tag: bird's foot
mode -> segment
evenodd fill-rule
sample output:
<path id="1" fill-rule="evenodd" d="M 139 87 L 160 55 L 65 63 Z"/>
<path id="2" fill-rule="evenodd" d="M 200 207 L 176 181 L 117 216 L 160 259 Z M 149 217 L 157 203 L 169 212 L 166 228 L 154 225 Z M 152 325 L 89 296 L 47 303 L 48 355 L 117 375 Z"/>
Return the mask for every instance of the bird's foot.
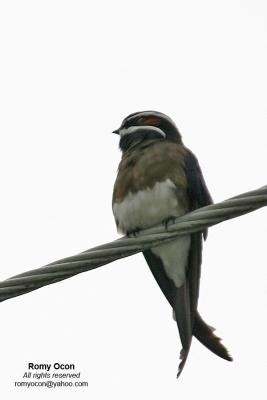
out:
<path id="1" fill-rule="evenodd" d="M 129 238 L 134 237 L 136 237 L 138 233 L 139 233 L 141 229 L 137 227 L 136 229 L 129 231 L 126 232 L 126 236 Z"/>
<path id="2" fill-rule="evenodd" d="M 174 224 L 175 222 L 176 217 L 175 216 L 171 216 L 169 217 L 168 217 L 162 221 L 162 223 L 165 227 L 166 230 L 168 230 L 168 226 L 171 224 Z"/>

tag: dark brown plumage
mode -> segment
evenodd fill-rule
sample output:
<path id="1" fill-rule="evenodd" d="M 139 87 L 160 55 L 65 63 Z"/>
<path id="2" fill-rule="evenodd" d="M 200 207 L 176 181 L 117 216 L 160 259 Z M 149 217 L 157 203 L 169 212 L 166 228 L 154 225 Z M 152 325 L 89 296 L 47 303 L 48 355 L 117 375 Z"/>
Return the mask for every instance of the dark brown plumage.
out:
<path id="1" fill-rule="evenodd" d="M 115 182 L 113 196 L 113 202 L 121 202 L 129 192 L 135 193 L 146 188 L 152 188 L 156 182 L 164 181 L 169 178 L 174 182 L 177 187 L 177 195 L 179 199 L 187 209 L 188 198 L 187 200 L 187 182 L 184 170 L 185 166 L 185 158 L 186 152 L 184 147 L 180 144 L 164 141 L 166 140 L 150 140 L 149 143 L 145 142 L 123 154 L 122 159 L 119 165 L 117 178 Z"/>

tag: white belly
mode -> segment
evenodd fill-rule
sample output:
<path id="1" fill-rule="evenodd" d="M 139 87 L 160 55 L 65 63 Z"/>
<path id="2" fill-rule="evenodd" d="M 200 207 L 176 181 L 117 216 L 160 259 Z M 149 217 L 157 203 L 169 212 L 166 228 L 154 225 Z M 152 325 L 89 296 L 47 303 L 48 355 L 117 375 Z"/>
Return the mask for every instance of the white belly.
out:
<path id="1" fill-rule="evenodd" d="M 184 208 L 178 203 L 175 191 L 176 187 L 174 183 L 169 178 L 165 181 L 156 183 L 153 188 L 140 191 L 136 193 L 129 193 L 122 202 L 113 203 L 113 212 L 115 217 L 118 222 L 118 230 L 124 233 L 133 231 L 137 229 L 143 229 L 160 223 L 165 219 L 171 216 L 179 216 L 185 213 Z M 153 253 L 160 257 L 163 263 L 164 269 L 167 275 L 175 284 L 178 288 L 182 285 L 184 281 L 190 243 L 190 235 L 187 235 L 165 244 L 157 246 L 156 248 L 152 249 Z"/>
<path id="2" fill-rule="evenodd" d="M 138 228 L 141 229 L 147 228 L 159 223 L 166 218 L 170 216 L 178 216 L 184 213 L 179 207 L 175 193 L 175 185 L 169 178 L 165 181 L 156 183 L 152 189 L 148 188 L 133 194 L 131 192 L 125 197 L 123 201 L 114 203 L 113 208 L 113 212 L 115 217 L 118 222 L 118 230 L 124 233 L 128 231 L 132 231 Z"/>
<path id="3" fill-rule="evenodd" d="M 190 235 L 186 235 L 165 244 L 159 245 L 155 248 L 151 249 L 154 254 L 160 257 L 163 264 L 164 270 L 166 274 L 174 283 L 176 287 L 181 287 L 184 283 L 186 271 L 188 260 L 188 255 L 190 247 L 191 240 Z"/>

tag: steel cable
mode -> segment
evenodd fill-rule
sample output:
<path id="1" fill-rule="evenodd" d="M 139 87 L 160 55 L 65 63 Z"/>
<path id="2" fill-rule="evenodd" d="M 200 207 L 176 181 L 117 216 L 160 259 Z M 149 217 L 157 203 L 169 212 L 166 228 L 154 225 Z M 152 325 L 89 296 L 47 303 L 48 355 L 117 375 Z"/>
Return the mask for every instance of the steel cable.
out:
<path id="1" fill-rule="evenodd" d="M 40 268 L 28 271 L 12 277 L 0 282 L 0 301 L 2 301 L 24 294 L 42 287 L 66 279 L 83 272 L 91 270 L 114 261 L 121 258 L 127 257 L 162 243 L 173 239 L 178 236 L 204 230 L 204 229 L 212 226 L 229 219 L 234 218 L 253 211 L 267 205 L 267 186 L 234 197 L 219 203 L 200 208 L 189 213 L 181 217 L 175 219 L 174 223 L 168 225 L 167 231 L 162 224 L 151 228 L 140 231 L 136 237 L 124 237 L 103 245 L 92 248 L 76 255 L 61 259 Z"/>

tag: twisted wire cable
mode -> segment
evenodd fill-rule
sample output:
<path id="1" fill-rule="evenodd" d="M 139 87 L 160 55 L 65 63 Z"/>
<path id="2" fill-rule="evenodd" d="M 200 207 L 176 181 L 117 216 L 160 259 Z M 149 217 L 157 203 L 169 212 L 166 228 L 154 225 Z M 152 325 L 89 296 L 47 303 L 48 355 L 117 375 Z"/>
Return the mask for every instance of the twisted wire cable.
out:
<path id="1" fill-rule="evenodd" d="M 246 214 L 267 205 L 267 186 L 263 187 L 234 197 L 219 203 L 200 208 L 175 219 L 173 223 L 166 230 L 163 224 L 147 229 L 140 231 L 136 237 L 124 237 L 100 246 L 95 247 L 73 256 L 58 260 L 40 268 L 28 271 L 12 277 L 0 282 L 0 302 L 26 293 L 56 282 L 66 279 L 83 272 L 91 270 L 112 262 L 118 259 L 130 256 L 157 245 L 172 240 L 178 236 L 200 231 L 224 221 Z"/>

